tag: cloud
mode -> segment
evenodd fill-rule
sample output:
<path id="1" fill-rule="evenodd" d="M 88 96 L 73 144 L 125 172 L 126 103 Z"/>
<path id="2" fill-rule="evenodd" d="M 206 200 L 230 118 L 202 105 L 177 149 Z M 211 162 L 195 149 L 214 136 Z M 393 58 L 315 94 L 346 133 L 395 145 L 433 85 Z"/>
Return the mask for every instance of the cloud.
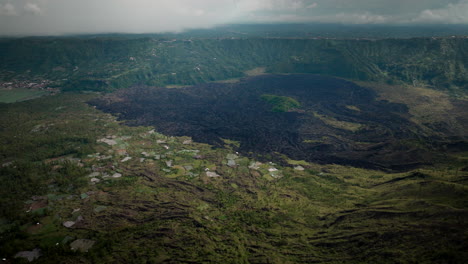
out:
<path id="1" fill-rule="evenodd" d="M 10 3 L 6 3 L 4 4 L 0 4 L 0 15 L 11 16 L 16 16 L 17 14 L 15 7 Z"/>
<path id="2" fill-rule="evenodd" d="M 375 14 L 368 12 L 362 13 L 354 13 L 350 14 L 344 13 L 340 13 L 333 16 L 328 16 L 319 18 L 318 21 L 325 22 L 337 22 L 341 23 L 360 24 L 381 24 L 386 23 L 393 22 L 394 18 L 391 16 L 387 16 Z"/>
<path id="3" fill-rule="evenodd" d="M 460 2 L 455 4 L 449 3 L 446 7 L 438 9 L 428 9 L 424 10 L 414 19 L 411 21 L 418 22 L 441 23 L 468 23 L 468 0 L 463 0 Z"/>
<path id="4" fill-rule="evenodd" d="M 379 24 L 390 23 L 395 22 L 396 18 L 389 16 L 377 15 L 366 12 L 367 13 L 355 13 L 351 14 L 341 13 L 333 15 L 324 15 L 312 16 L 292 14 L 280 15 L 274 16 L 258 15 L 254 15 L 250 16 L 251 20 L 257 22 L 279 22 L 277 23 L 286 22 L 309 23 L 317 22 L 322 23 L 332 23 L 355 24 Z"/>
<path id="5" fill-rule="evenodd" d="M 316 1 L 305 6 L 308 11 L 302 13 L 290 14 L 252 14 L 248 17 L 255 22 L 300 22 L 305 23 L 309 22 L 332 23 L 355 24 L 419 24 L 423 23 L 442 24 L 468 24 L 468 0 L 424 0 L 425 4 L 421 4 L 421 0 L 396 0 L 385 2 L 381 0 L 314 0 Z M 435 8 L 423 8 L 425 7 L 437 7 Z"/>
<path id="6" fill-rule="evenodd" d="M 72 33 L 103 33 L 110 32 L 133 33 L 148 33 L 174 31 L 179 31 L 192 28 L 205 28 L 227 23 L 272 22 L 314 22 L 337 23 L 369 24 L 384 23 L 468 23 L 468 0 L 328 0 L 141 0 L 0 0 L 0 35 L 12 34 L 35 35 L 52 35 Z"/>
<path id="7" fill-rule="evenodd" d="M 242 22 L 246 15 L 259 12 L 293 12 L 306 6 L 308 0 L 175 0 L 46 0 L 15 0 L 16 7 L 23 7 L 20 15 L 13 21 L 0 20 L 0 34 L 29 34 L 38 35 L 45 34 L 49 35 L 73 33 L 99 33 L 112 32 L 135 33 L 146 33 L 176 31 L 192 28 L 206 28 L 220 24 Z M 27 14 L 33 14 L 41 16 L 27 16 Z"/>
<path id="8" fill-rule="evenodd" d="M 306 4 L 304 0 L 235 0 L 237 11 L 246 12 L 253 12 L 263 10 L 295 10 L 300 8 L 304 8 Z"/>
<path id="9" fill-rule="evenodd" d="M 34 14 L 35 15 L 39 15 L 43 14 L 43 13 L 42 9 L 37 5 L 39 4 L 29 2 L 24 5 L 24 10 L 28 13 Z"/>

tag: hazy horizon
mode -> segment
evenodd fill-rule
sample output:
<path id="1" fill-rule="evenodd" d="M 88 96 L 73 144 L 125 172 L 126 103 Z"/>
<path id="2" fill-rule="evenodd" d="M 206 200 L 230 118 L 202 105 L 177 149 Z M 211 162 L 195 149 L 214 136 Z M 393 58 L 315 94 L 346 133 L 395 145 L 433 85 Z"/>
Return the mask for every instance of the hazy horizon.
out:
<path id="1" fill-rule="evenodd" d="M 382 0 L 202 0 L 198 1 L 182 0 L 84 0 L 80 1 L 62 0 L 0 0 L 0 35 L 27 35 L 27 36 L 77 34 L 118 33 L 147 33 L 178 32 L 189 29 L 200 28 L 210 28 L 218 25 L 244 23 L 322 23 L 355 24 L 416 25 L 427 24 L 461 24 L 468 25 L 468 0 L 397 0 L 390 2 Z"/>

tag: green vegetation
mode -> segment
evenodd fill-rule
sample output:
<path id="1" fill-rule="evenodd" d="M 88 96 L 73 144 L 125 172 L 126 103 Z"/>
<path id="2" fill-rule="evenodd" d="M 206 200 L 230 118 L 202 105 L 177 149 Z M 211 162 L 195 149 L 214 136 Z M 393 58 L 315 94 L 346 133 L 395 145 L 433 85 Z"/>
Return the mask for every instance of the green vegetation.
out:
<path id="1" fill-rule="evenodd" d="M 0 79 L 4 81 L 47 79 L 54 82 L 54 86 L 61 87 L 65 90 L 97 90 L 102 91 L 126 87 L 139 83 L 155 86 L 176 85 L 190 85 L 220 80 L 233 79 L 253 74 L 270 73 L 308 73 L 323 74 L 364 81 L 377 81 L 383 83 L 417 85 L 443 90 L 450 90 L 455 95 L 462 96 L 466 93 L 467 73 L 468 66 L 465 59 L 468 53 L 467 38 L 413 39 L 386 39 L 373 41 L 363 40 L 301 39 L 264 39 L 260 38 L 234 39 L 212 39 L 170 40 L 152 37 L 138 38 L 97 37 L 95 38 L 41 38 L 0 40 Z"/>
<path id="2" fill-rule="evenodd" d="M 78 159 L 92 153 L 97 136 L 105 131 L 101 126 L 102 118 L 111 118 L 102 114 L 97 120 L 96 111 L 84 104 L 82 100 L 87 100 L 90 96 L 72 94 L 61 96 L 53 96 L 10 105 L 0 105 L 1 114 L 0 119 L 0 139 L 3 143 L 0 148 L 0 159 L 4 165 L 0 169 L 0 174 L 5 187 L 0 190 L 2 215 L 12 216 L 22 210 L 21 204 L 33 195 L 42 195 L 48 191 L 46 183 L 53 183 L 58 193 L 72 192 L 77 188 L 82 187 L 86 182 L 82 176 L 87 173 L 79 165 Z"/>
<path id="3" fill-rule="evenodd" d="M 64 93 L 16 102 L 42 95 L 44 90 L 0 90 L 0 106 L 0 238 L 0 258 L 6 258 L 8 263 L 21 263 L 27 260 L 13 258 L 19 252 L 40 248 L 42 256 L 33 263 L 385 263 L 465 263 L 468 258 L 466 243 L 468 236 L 468 172 L 465 142 L 446 145 L 457 150 L 448 152 L 454 159 L 404 172 L 380 171 L 333 164 L 319 164 L 287 157 L 279 161 L 266 154 L 259 163 L 252 153 L 236 153 L 240 141 L 224 140 L 225 146 L 216 148 L 184 137 L 171 137 L 156 132 L 150 127 L 126 126 L 112 116 L 96 110 L 86 103 L 100 95 L 96 93 L 75 93 L 79 91 L 110 91 L 136 84 L 180 86 L 260 74 L 264 72 L 289 73 L 318 73 L 353 79 L 375 81 L 370 86 L 385 100 L 407 105 L 413 121 L 426 133 L 439 130 L 448 131 L 454 136 L 466 136 L 466 101 L 452 99 L 443 89 L 461 97 L 468 90 L 467 39 L 345 40 L 323 39 L 215 39 L 171 40 L 149 36 L 144 38 L 100 36 L 87 38 L 32 38 L 0 40 L 0 81 L 14 83 L 32 80 L 50 80 L 50 87 L 61 87 Z M 261 98 L 276 112 L 286 112 L 302 106 L 295 98 L 265 94 Z M 343 133 L 355 132 L 362 128 L 360 124 L 339 120 L 324 113 L 315 113 L 315 117 Z M 326 129 L 318 132 L 328 135 L 316 140 L 299 139 L 317 153 L 341 135 L 329 135 Z M 69 245 L 77 239 L 89 239 L 96 242 L 89 252 L 74 252 Z M 415 138 L 400 143 L 411 147 L 430 146 L 434 143 Z M 347 104 L 338 106 L 357 115 L 363 114 L 359 107 Z"/>
<path id="4" fill-rule="evenodd" d="M 359 131 L 363 126 L 363 125 L 356 123 L 341 121 L 329 116 L 319 114 L 315 112 L 314 111 L 313 115 L 329 125 L 336 128 L 346 130 L 353 132 Z"/>
<path id="5" fill-rule="evenodd" d="M 2 144 L 0 178 L 4 186 L 1 190 L 0 254 L 10 259 L 19 251 L 41 248 L 43 254 L 35 263 L 126 263 L 140 261 L 162 262 L 295 263 L 319 262 L 324 263 L 403 262 L 435 263 L 449 259 L 454 263 L 462 263 L 467 256 L 463 246 L 466 230 L 468 188 L 463 164 L 446 165 L 402 173 L 391 173 L 334 165 L 321 165 L 303 161 L 290 160 L 283 166 L 269 162 L 257 163 L 251 158 L 234 155 L 232 150 L 191 142 L 185 137 L 167 137 L 144 127 L 128 127 L 120 124 L 112 117 L 87 106 L 85 102 L 96 95 L 63 94 L 14 104 L 2 105 L 0 140 L 9 144 Z M 91 239 L 97 243 L 87 253 L 72 252 L 69 244 L 77 238 Z M 64 221 L 78 221 L 70 228 L 63 227 Z M 115 140 L 115 146 L 96 140 Z M 236 166 L 228 166 L 227 159 L 235 159 Z M 236 142 L 226 141 L 230 148 L 235 148 Z M 219 176 L 210 177 L 206 170 Z M 292 168 L 301 165 L 304 171 Z M 111 177 L 119 172 L 122 177 Z"/>
<path id="6" fill-rule="evenodd" d="M 0 89 L 0 103 L 11 103 L 23 101 L 33 99 L 47 94 L 49 93 L 44 91 L 38 90 L 27 89 L 15 88 L 17 89 L 8 90 L 4 90 Z"/>
<path id="7" fill-rule="evenodd" d="M 357 107 L 352 105 L 348 105 L 345 107 L 351 110 L 360 112 L 361 110 Z"/>
<path id="8" fill-rule="evenodd" d="M 298 101 L 290 97 L 271 95 L 265 94 L 261 96 L 261 98 L 272 106 L 272 111 L 275 112 L 287 112 L 293 109 L 299 108 L 301 105 Z"/>

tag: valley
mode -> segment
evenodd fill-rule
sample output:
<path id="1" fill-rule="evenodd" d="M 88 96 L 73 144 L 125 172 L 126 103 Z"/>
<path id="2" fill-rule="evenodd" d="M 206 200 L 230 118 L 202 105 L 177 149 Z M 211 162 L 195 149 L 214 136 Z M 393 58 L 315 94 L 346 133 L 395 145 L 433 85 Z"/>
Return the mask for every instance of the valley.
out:
<path id="1" fill-rule="evenodd" d="M 0 178 L 0 258 L 3 263 L 401 263 L 464 263 L 468 257 L 468 160 L 467 39 L 463 37 L 369 38 L 306 37 L 296 32 L 292 38 L 280 28 L 266 37 L 252 29 L 241 36 L 235 32 L 200 31 L 170 35 L 102 35 L 30 38 L 5 38 L 0 40 Z"/>

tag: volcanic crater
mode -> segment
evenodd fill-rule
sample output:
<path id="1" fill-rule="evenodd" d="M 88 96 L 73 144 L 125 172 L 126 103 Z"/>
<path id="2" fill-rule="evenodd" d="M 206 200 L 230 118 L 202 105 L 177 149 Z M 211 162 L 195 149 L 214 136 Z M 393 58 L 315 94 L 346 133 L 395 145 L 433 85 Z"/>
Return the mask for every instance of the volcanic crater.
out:
<path id="1" fill-rule="evenodd" d="M 138 85 L 102 97 L 89 102 L 99 109 L 116 115 L 128 125 L 139 126 L 154 126 L 159 133 L 175 136 L 190 136 L 196 141 L 221 146 L 225 145 L 224 138 L 239 142 L 238 151 L 259 159 L 288 157 L 292 159 L 323 163 L 335 163 L 377 169 L 405 170 L 429 163 L 435 159 L 436 151 L 431 151 L 416 142 L 424 142 L 429 139 L 419 126 L 412 122 L 406 105 L 380 100 L 374 91 L 345 80 L 321 75 L 303 74 L 265 75 L 247 78 L 235 83 L 210 83 L 184 88 L 171 89 Z"/>

